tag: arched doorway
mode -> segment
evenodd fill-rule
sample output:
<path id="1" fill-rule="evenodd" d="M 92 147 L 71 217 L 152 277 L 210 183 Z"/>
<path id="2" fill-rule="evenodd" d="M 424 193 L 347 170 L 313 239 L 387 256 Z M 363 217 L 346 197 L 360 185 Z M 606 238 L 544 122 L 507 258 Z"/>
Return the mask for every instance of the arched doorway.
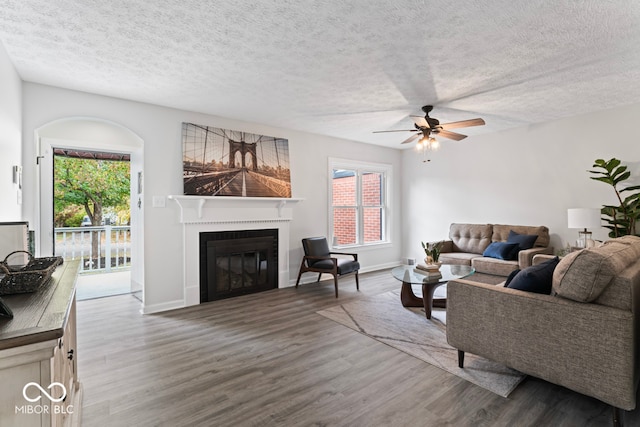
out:
<path id="1" fill-rule="evenodd" d="M 131 258 L 130 291 L 143 301 L 144 270 L 143 265 L 143 187 L 142 183 L 143 171 L 143 140 L 132 131 L 118 124 L 100 119 L 84 117 L 62 118 L 42 126 L 35 131 L 38 157 L 39 191 L 39 235 L 36 241 L 36 253 L 43 257 L 53 255 L 54 248 L 53 193 L 53 167 L 54 149 L 69 149 L 108 153 L 124 153 L 130 157 L 130 196 Z"/>

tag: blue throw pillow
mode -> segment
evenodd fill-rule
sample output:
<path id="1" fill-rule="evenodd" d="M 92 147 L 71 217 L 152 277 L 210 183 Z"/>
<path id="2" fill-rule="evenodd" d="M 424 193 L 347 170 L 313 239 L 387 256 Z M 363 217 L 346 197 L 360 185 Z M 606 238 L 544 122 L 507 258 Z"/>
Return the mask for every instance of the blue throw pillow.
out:
<path id="1" fill-rule="evenodd" d="M 508 284 L 508 288 L 543 294 L 551 294 L 552 287 L 553 273 L 560 259 L 557 257 L 534 266 L 528 267 L 518 272 Z"/>
<path id="2" fill-rule="evenodd" d="M 483 256 L 488 257 L 505 260 L 514 260 L 518 250 L 519 245 L 517 243 L 497 242 L 493 242 L 487 247 L 483 253 Z"/>
<path id="3" fill-rule="evenodd" d="M 526 235 L 517 233 L 512 230 L 511 229 L 507 239 L 507 243 L 515 243 L 519 244 L 519 250 L 525 250 L 533 248 L 534 245 L 538 237 L 537 235 Z"/>
<path id="4" fill-rule="evenodd" d="M 517 270 L 514 270 L 510 273 L 505 282 L 504 287 L 508 287 L 510 283 L 517 274 L 522 270 L 519 269 L 515 269 Z"/>

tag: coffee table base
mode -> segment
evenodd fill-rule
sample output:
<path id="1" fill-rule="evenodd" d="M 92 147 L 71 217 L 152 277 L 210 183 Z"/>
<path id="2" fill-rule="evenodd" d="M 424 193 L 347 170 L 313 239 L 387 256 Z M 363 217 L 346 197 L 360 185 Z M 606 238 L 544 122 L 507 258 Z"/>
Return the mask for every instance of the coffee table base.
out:
<path id="1" fill-rule="evenodd" d="M 423 283 L 422 288 L 423 298 L 417 297 L 412 290 L 411 283 L 403 281 L 401 289 L 401 302 L 404 307 L 424 307 L 426 316 L 427 319 L 431 319 L 432 307 L 442 308 L 446 308 L 446 298 L 438 298 L 434 299 L 433 295 L 436 288 L 444 283 L 439 282 L 431 283 Z"/>

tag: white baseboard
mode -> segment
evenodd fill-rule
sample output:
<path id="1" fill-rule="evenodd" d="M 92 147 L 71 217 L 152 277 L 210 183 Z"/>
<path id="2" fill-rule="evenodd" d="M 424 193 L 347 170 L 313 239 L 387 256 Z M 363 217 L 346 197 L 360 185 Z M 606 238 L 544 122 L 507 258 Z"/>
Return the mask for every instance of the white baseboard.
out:
<path id="1" fill-rule="evenodd" d="M 362 268 L 358 271 L 361 273 L 364 273 L 386 269 L 392 268 L 403 264 L 402 260 L 398 260 L 396 261 L 390 262 L 373 266 L 369 266 L 364 268 Z"/>
<path id="2" fill-rule="evenodd" d="M 396 261 L 367 267 L 359 269 L 359 273 L 365 273 L 387 269 L 395 267 L 403 264 L 404 263 L 400 260 Z M 300 284 L 304 284 L 313 283 L 317 281 L 317 273 L 309 272 L 303 275 L 300 281 Z M 296 278 L 289 280 L 289 287 L 295 286 L 297 275 Z M 331 277 L 330 275 L 326 277 Z"/>
<path id="3" fill-rule="evenodd" d="M 140 312 L 143 314 L 149 314 L 161 312 L 185 307 L 185 302 L 182 298 L 181 300 L 176 300 L 158 304 L 148 305 L 142 305 Z"/>

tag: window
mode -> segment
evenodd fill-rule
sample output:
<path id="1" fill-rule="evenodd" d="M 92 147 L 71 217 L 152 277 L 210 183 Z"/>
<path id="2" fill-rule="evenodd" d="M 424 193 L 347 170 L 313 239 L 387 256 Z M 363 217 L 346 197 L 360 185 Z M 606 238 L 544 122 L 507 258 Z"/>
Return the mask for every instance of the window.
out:
<path id="1" fill-rule="evenodd" d="M 337 159 L 329 159 L 329 171 L 330 183 L 329 187 L 331 204 L 329 215 L 333 246 L 348 246 L 365 245 L 388 242 L 387 223 L 387 184 L 391 169 L 391 165 L 373 164 Z"/>

